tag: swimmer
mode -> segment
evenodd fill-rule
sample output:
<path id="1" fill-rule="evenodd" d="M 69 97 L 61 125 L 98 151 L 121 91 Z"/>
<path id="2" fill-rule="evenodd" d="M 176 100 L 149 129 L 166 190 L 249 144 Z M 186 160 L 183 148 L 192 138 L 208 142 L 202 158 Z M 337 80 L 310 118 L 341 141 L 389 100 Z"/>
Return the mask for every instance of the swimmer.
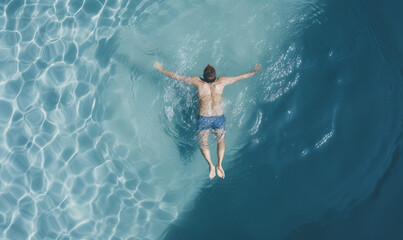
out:
<path id="1" fill-rule="evenodd" d="M 209 176 L 212 180 L 216 175 L 214 166 L 211 160 L 209 147 L 207 142 L 210 129 L 211 127 L 215 134 L 217 141 L 217 148 L 218 164 L 216 165 L 217 171 L 217 175 L 221 178 L 225 177 L 224 169 L 222 167 L 222 163 L 225 150 L 225 144 L 224 139 L 226 131 L 226 119 L 221 104 L 223 90 L 225 86 L 246 78 L 250 77 L 257 73 L 260 69 L 261 65 L 257 64 L 252 72 L 245 73 L 235 77 L 228 77 L 224 76 L 216 79 L 216 72 L 212 65 L 207 65 L 204 70 L 203 78 L 181 76 L 173 72 L 169 72 L 163 68 L 161 63 L 155 62 L 154 67 L 159 71 L 171 78 L 182 81 L 188 84 L 196 86 L 198 95 L 199 105 L 200 106 L 198 119 L 197 119 L 200 148 L 203 155 L 209 166 Z"/>

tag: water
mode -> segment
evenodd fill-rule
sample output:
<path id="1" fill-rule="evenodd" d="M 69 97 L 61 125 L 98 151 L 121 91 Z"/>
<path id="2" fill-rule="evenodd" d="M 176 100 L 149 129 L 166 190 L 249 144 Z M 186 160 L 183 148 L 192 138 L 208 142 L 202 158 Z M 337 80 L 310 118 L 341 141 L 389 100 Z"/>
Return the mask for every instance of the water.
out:
<path id="1" fill-rule="evenodd" d="M 403 5 L 397 1 L 358 0 L 310 1 L 306 0 L 212 1 L 79 1 L 0 1 L 0 130 L 0 239 L 349 239 L 403 239 L 402 182 L 402 116 L 403 34 L 399 27 Z M 227 119 L 226 154 L 224 158 L 225 179 L 208 180 L 208 168 L 198 149 L 195 129 L 198 106 L 195 88 L 167 78 L 152 68 L 154 61 L 161 61 L 167 69 L 185 75 L 201 76 L 203 68 L 209 63 L 215 67 L 218 75 L 236 75 L 252 70 L 256 62 L 263 65 L 261 73 L 225 88 L 223 106 Z M 216 147 L 211 135 L 211 150 Z"/>

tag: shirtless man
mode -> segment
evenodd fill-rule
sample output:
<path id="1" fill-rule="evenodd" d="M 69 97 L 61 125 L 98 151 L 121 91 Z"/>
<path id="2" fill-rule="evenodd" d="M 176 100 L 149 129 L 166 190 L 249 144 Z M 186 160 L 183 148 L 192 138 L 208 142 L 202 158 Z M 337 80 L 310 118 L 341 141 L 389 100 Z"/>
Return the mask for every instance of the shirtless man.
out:
<path id="1" fill-rule="evenodd" d="M 234 83 L 238 81 L 252 76 L 260 70 L 261 65 L 257 64 L 252 72 L 242 74 L 235 77 L 228 77 L 224 76 L 217 79 L 215 70 L 211 65 L 207 65 L 205 69 L 204 68 L 203 78 L 195 77 L 194 76 L 190 77 L 181 76 L 163 69 L 162 64 L 158 62 L 155 62 L 154 67 L 161 72 L 171 78 L 182 81 L 186 83 L 197 87 L 198 97 L 200 106 L 198 119 L 197 120 L 199 136 L 200 136 L 200 148 L 203 155 L 209 166 L 209 176 L 212 180 L 216 175 L 214 166 L 211 160 L 209 147 L 207 141 L 210 128 L 213 128 L 217 141 L 217 146 L 218 164 L 216 165 L 218 177 L 224 178 L 225 174 L 222 165 L 225 149 L 225 145 L 224 138 L 226 131 L 224 112 L 221 105 L 223 89 L 227 85 Z"/>

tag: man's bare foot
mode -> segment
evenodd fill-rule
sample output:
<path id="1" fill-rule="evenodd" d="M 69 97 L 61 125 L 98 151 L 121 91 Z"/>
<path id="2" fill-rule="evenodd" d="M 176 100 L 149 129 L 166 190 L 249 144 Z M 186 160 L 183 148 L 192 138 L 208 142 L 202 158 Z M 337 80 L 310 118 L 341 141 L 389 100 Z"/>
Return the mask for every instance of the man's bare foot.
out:
<path id="1" fill-rule="evenodd" d="M 216 167 L 217 169 L 217 175 L 220 177 L 224 179 L 225 177 L 225 173 L 222 167 L 222 166 L 217 165 Z"/>
<path id="2" fill-rule="evenodd" d="M 210 165 L 209 168 L 209 175 L 210 179 L 213 179 L 216 175 L 215 171 L 215 167 L 212 165 Z"/>

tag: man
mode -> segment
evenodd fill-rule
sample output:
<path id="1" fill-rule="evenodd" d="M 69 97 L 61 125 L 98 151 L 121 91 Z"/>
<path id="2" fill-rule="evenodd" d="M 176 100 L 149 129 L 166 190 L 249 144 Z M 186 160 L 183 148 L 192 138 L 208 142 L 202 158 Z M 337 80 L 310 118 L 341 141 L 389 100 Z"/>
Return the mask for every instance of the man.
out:
<path id="1" fill-rule="evenodd" d="M 211 160 L 209 147 L 207 141 L 210 128 L 213 128 L 217 141 L 217 146 L 218 164 L 216 165 L 218 177 L 224 178 L 225 174 L 222 165 L 225 149 L 224 137 L 226 132 L 225 119 L 223 110 L 221 105 L 223 89 L 227 85 L 234 83 L 238 81 L 252 76 L 260 70 L 261 65 L 257 64 L 252 72 L 242 74 L 235 77 L 228 77 L 224 76 L 217 79 L 215 70 L 211 65 L 207 65 L 205 69 L 204 68 L 203 78 L 195 77 L 189 77 L 181 76 L 163 69 L 162 64 L 158 62 L 155 62 L 154 67 L 161 72 L 171 78 L 182 81 L 186 83 L 197 87 L 198 96 L 200 107 L 197 121 L 200 139 L 200 148 L 203 155 L 209 166 L 209 176 L 212 180 L 216 175 L 214 166 Z"/>

